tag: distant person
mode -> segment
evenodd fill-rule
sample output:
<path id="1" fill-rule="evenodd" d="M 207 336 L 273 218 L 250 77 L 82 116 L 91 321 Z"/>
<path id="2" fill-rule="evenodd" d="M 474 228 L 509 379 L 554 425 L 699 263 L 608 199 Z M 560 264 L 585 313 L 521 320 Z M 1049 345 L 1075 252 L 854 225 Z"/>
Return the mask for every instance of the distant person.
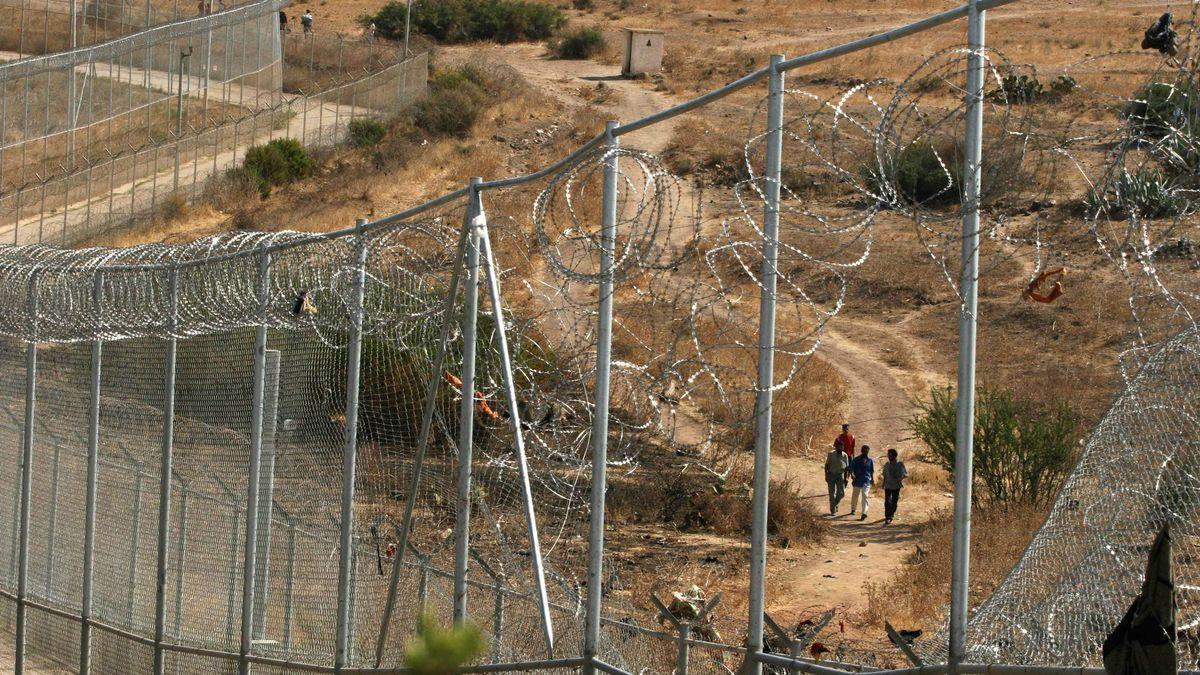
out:
<path id="1" fill-rule="evenodd" d="M 868 497 L 874 478 L 874 462 L 869 456 L 869 446 L 864 444 L 861 449 L 860 455 L 854 458 L 849 467 L 852 477 L 852 483 L 853 489 L 851 503 L 851 515 L 855 514 L 855 507 L 861 503 L 861 520 L 867 519 L 869 504 Z"/>
<path id="2" fill-rule="evenodd" d="M 279 23 L 281 32 L 290 32 L 288 26 L 288 18 L 284 10 L 279 10 Z"/>
<path id="3" fill-rule="evenodd" d="M 376 25 L 373 20 L 369 25 L 366 31 L 366 36 L 368 40 L 373 42 L 376 36 L 377 29 Z"/>
<path id="4" fill-rule="evenodd" d="M 845 494 L 846 477 L 849 466 L 848 460 L 840 445 L 836 443 L 827 455 L 825 462 L 825 476 L 828 488 L 830 504 L 830 514 L 835 516 L 838 512 L 838 507 Z"/>
<path id="5" fill-rule="evenodd" d="M 890 448 L 887 452 L 888 460 L 885 464 L 882 471 L 883 477 L 883 486 L 885 497 L 884 505 L 885 509 L 885 524 L 890 524 L 895 516 L 899 501 L 904 479 L 908 477 L 908 472 L 903 462 L 898 460 L 898 451 L 894 448 Z"/>
<path id="6" fill-rule="evenodd" d="M 841 442 L 843 450 L 847 455 L 848 460 L 852 461 L 856 455 L 855 438 L 851 432 L 849 424 L 842 424 L 842 433 L 837 437 L 837 441 Z"/>
<path id="7" fill-rule="evenodd" d="M 305 34 L 313 33 L 313 16 L 310 9 L 306 9 L 301 18 L 301 23 Z"/>

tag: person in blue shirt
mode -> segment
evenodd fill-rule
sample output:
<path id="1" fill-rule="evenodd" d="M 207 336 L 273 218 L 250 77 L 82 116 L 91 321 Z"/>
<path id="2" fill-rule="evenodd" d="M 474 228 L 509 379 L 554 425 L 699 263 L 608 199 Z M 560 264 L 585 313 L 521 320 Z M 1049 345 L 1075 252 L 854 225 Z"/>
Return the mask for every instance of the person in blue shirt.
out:
<path id="1" fill-rule="evenodd" d="M 864 444 L 861 448 L 860 454 L 851 461 L 850 468 L 853 489 L 851 503 L 851 515 L 855 514 L 855 506 L 861 503 L 861 515 L 860 520 L 866 520 L 869 506 L 868 497 L 874 478 L 874 462 L 869 456 L 870 447 Z"/>

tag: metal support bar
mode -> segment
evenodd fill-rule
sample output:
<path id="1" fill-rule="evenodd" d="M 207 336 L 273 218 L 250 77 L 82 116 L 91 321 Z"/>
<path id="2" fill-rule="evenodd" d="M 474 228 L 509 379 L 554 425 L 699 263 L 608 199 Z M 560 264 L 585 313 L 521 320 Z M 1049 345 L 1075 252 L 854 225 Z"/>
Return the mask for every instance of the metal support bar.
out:
<path id="1" fill-rule="evenodd" d="M 131 511 L 131 518 L 133 522 L 133 531 L 130 538 L 130 557 L 129 574 L 127 583 L 126 626 L 133 627 L 133 616 L 137 584 L 138 566 L 140 547 L 142 512 L 141 508 L 143 487 L 145 475 L 142 464 L 138 461 L 135 475 L 133 501 Z"/>
<path id="2" fill-rule="evenodd" d="M 171 269 L 170 274 L 169 307 L 169 334 L 165 362 L 163 420 L 163 430 L 160 463 L 160 475 L 157 544 L 153 673 L 159 675 L 164 673 L 165 653 L 162 647 L 165 636 L 166 584 L 168 557 L 173 450 L 174 415 L 176 371 L 179 276 L 178 269 Z"/>
<path id="3" fill-rule="evenodd" d="M 44 597 L 51 597 L 54 577 L 55 557 L 55 548 L 61 462 L 61 446 L 55 441 L 52 456 L 51 479 L 51 489 L 46 539 L 44 582 Z"/>
<path id="4" fill-rule="evenodd" d="M 397 546 L 389 581 L 388 593 L 381 617 L 380 630 L 376 645 L 375 668 L 380 667 L 387 642 L 390 625 L 397 597 L 400 576 L 410 542 L 412 522 L 437 401 L 437 393 L 442 374 L 452 323 L 453 309 L 463 267 L 463 261 L 470 230 L 470 221 L 465 217 L 457 245 L 448 289 L 442 307 L 442 323 L 437 353 L 431 368 L 425 394 L 425 403 L 403 520 L 399 529 Z M 468 202 L 467 211 L 471 210 Z"/>
<path id="5" fill-rule="evenodd" d="M 281 351 L 266 349 L 265 356 L 264 401 L 261 445 L 260 492 L 256 517 L 258 522 L 253 626 L 255 639 L 264 639 L 266 635 L 266 626 L 270 576 L 270 552 L 272 544 L 273 507 L 279 391 L 281 367 Z"/>
<path id="6" fill-rule="evenodd" d="M 771 57 L 767 110 L 766 163 L 763 190 L 765 205 L 763 236 L 763 256 L 761 276 L 760 317 L 758 353 L 758 373 L 755 412 L 756 432 L 752 512 L 752 526 L 749 574 L 749 613 L 745 675 L 760 675 L 762 666 L 755 658 L 763 649 L 768 502 L 770 469 L 772 403 L 774 376 L 775 322 L 781 163 L 783 140 L 784 73 L 779 68 L 784 56 L 776 54 Z"/>
<path id="7" fill-rule="evenodd" d="M 948 664 L 952 673 L 965 659 L 969 598 L 970 527 L 973 473 L 973 443 L 975 396 L 975 357 L 978 301 L 979 223 L 983 113 L 985 14 L 979 7 L 978 0 L 970 0 L 968 7 L 968 56 L 966 104 L 966 124 L 960 290 L 962 299 L 959 321 L 959 352 L 958 359 L 955 452 L 955 476 L 952 553 L 950 624 Z"/>
<path id="8" fill-rule="evenodd" d="M 250 669 L 249 656 L 254 635 L 256 567 L 257 562 L 260 495 L 260 474 L 263 438 L 264 410 L 266 367 L 267 313 L 269 308 L 270 254 L 263 251 L 259 258 L 257 295 L 259 308 L 254 356 L 250 443 L 246 505 L 246 527 L 243 556 L 242 600 L 238 671 L 240 675 L 247 675 Z"/>
<path id="9" fill-rule="evenodd" d="M 598 655 L 601 621 L 603 589 L 603 571 L 608 425 L 611 356 L 615 242 L 617 224 L 618 158 L 616 151 L 620 142 L 612 133 L 619 123 L 610 120 L 606 125 L 606 146 L 608 153 L 605 157 L 601 218 L 602 222 L 600 261 L 601 280 L 598 291 L 599 308 L 598 313 L 596 389 L 592 432 L 592 475 L 588 549 L 587 598 L 583 652 L 585 660 L 583 674 L 591 675 L 595 672 L 593 661 Z"/>
<path id="10" fill-rule="evenodd" d="M 889 622 L 885 621 L 885 630 L 890 640 L 896 647 L 902 651 L 909 663 L 915 666 L 924 666 L 923 662 L 916 654 L 909 643 L 905 641 Z"/>
<path id="11" fill-rule="evenodd" d="M 486 218 L 481 207 L 476 217 L 479 227 L 493 313 L 493 321 L 497 339 L 510 425 L 513 435 L 519 478 L 521 483 L 532 567 L 548 656 L 552 656 L 554 647 L 554 632 L 545 578 L 545 574 L 528 465 L 516 393 L 514 377 L 499 285 L 499 271 L 494 259 L 487 228 Z"/>
<path id="12" fill-rule="evenodd" d="M 26 602 L 28 587 L 28 563 L 31 507 L 32 469 L 36 396 L 38 286 L 40 278 L 36 273 L 30 278 L 28 294 L 28 327 L 30 332 L 26 347 L 25 413 L 22 434 L 22 448 L 20 493 L 18 567 L 15 638 L 14 673 L 20 675 L 24 674 L 27 625 L 26 616 L 27 611 Z"/>
<path id="13" fill-rule="evenodd" d="M 677 648 L 675 675 L 688 675 L 690 651 L 689 641 L 691 630 L 691 623 L 687 621 L 683 621 L 678 624 L 678 632 L 679 638 Z"/>
<path id="14" fill-rule="evenodd" d="M 465 621 L 467 608 L 466 582 L 469 560 L 469 544 L 471 473 L 473 446 L 476 339 L 480 250 L 480 232 L 473 222 L 479 211 L 479 194 L 475 187 L 479 181 L 472 177 L 465 217 L 465 226 L 470 228 L 466 267 L 468 278 L 464 288 L 465 298 L 462 325 L 461 397 L 459 411 L 458 446 L 458 491 L 456 504 L 455 559 L 453 594 L 453 620 L 457 625 Z"/>
<path id="15" fill-rule="evenodd" d="M 354 500 L 356 473 L 357 433 L 362 338 L 364 312 L 365 274 L 368 249 L 363 227 L 367 221 L 360 219 L 356 223 L 357 231 L 350 332 L 347 350 L 347 367 L 344 453 L 343 464 L 339 542 L 338 605 L 336 632 L 335 672 L 347 666 L 350 658 L 351 610 L 351 567 L 353 558 Z"/>
<path id="16" fill-rule="evenodd" d="M 176 576 L 173 625 L 172 635 L 177 643 L 182 643 L 183 607 L 183 601 L 186 567 L 188 511 L 188 490 L 186 484 L 181 483 L 179 494 L 178 525 L 178 532 L 176 544 L 176 558 L 175 562 Z M 177 662 L 175 670 L 180 670 Z"/>
<path id="17" fill-rule="evenodd" d="M 79 675 L 88 675 L 90 671 L 91 641 L 91 627 L 89 623 L 92 612 L 94 572 L 95 532 L 99 462 L 99 443 L 101 392 L 101 375 L 103 344 L 101 337 L 102 323 L 102 272 L 96 271 L 93 281 L 93 309 L 95 321 L 95 337 L 92 344 L 89 410 L 88 443 L 83 552 L 83 575 L 81 601 L 81 625 Z"/>

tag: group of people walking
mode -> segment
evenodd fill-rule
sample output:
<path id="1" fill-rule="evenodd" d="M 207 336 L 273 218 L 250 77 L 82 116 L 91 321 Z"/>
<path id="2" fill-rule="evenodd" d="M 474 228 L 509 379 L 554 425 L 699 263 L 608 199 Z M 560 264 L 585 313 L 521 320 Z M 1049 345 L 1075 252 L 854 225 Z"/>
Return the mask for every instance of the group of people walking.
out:
<path id="1" fill-rule="evenodd" d="M 313 22 L 314 18 L 311 10 L 306 8 L 300 18 L 301 25 L 305 34 L 309 34 L 313 32 Z M 280 31 L 285 32 L 291 32 L 288 22 L 288 17 L 284 10 L 280 9 L 279 14 Z"/>
<path id="2" fill-rule="evenodd" d="M 868 515 L 870 491 L 875 481 L 876 474 L 874 461 L 870 455 L 870 446 L 865 444 L 856 450 L 856 440 L 848 424 L 843 424 L 841 433 L 835 440 L 832 448 L 827 455 L 824 468 L 828 489 L 831 515 L 837 515 L 848 484 L 852 487 L 850 506 L 850 515 L 855 515 L 857 506 L 861 512 L 860 520 L 865 520 Z M 908 477 L 908 471 L 895 448 L 888 448 L 887 453 L 888 461 L 882 466 L 882 478 L 884 493 L 885 524 L 890 524 L 896 515 L 904 479 Z"/>

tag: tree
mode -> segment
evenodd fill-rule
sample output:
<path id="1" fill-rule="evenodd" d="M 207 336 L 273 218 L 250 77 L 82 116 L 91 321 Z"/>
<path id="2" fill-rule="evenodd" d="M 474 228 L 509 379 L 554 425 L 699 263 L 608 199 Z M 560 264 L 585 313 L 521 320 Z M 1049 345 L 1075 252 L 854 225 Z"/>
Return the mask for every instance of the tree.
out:
<path id="1" fill-rule="evenodd" d="M 980 490 L 973 491 L 974 501 L 1001 505 L 1015 503 L 1043 504 L 1054 498 L 1077 458 L 1078 417 L 1066 402 L 1040 405 L 1017 398 L 1011 390 L 985 388 L 977 395 L 974 434 L 974 475 Z M 930 448 L 933 461 L 948 471 L 954 471 L 957 406 L 954 388 L 933 388 L 929 399 L 917 402 L 918 412 L 909 422 L 909 428 Z"/>

